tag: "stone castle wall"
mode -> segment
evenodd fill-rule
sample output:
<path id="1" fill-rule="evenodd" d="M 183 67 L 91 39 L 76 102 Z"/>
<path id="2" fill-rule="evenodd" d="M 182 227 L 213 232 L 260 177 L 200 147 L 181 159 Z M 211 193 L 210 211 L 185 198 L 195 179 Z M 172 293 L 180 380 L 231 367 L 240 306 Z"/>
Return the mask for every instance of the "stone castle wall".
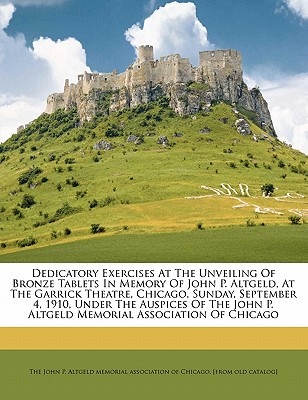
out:
<path id="1" fill-rule="evenodd" d="M 242 57 L 239 51 L 228 49 L 230 50 L 204 51 L 199 53 L 199 57 L 200 61 L 199 63 L 201 67 L 207 68 L 211 71 L 229 69 L 236 71 L 241 74 L 242 70 Z"/>
<path id="2" fill-rule="evenodd" d="M 234 50 L 203 51 L 199 53 L 199 63 L 198 67 L 193 67 L 187 58 L 183 58 L 178 54 L 172 54 L 154 61 L 153 46 L 140 46 L 136 61 L 127 68 L 125 72 L 119 74 L 116 69 L 110 73 L 84 73 L 78 76 L 78 84 L 71 84 L 66 79 L 63 93 L 58 93 L 50 95 L 47 100 L 46 113 L 53 113 L 59 108 L 68 110 L 76 106 L 81 122 L 92 119 L 97 114 L 112 112 L 156 100 L 163 96 L 168 97 L 170 106 L 181 115 L 197 113 L 201 108 L 208 107 L 213 101 L 227 101 L 241 106 L 257 113 L 258 125 L 267 131 L 275 134 L 267 104 L 260 93 L 249 91 L 243 79 L 241 52 Z M 194 89 L 189 87 L 188 82 L 202 83 L 203 90 Z M 108 109 L 102 109 L 102 103 L 106 107 L 106 94 L 110 95 Z"/>
<path id="3" fill-rule="evenodd" d="M 117 69 L 110 73 L 89 73 L 85 72 L 78 76 L 78 84 L 71 84 L 66 79 L 63 93 L 53 94 L 48 97 L 46 112 L 51 113 L 60 108 L 69 108 L 72 103 L 76 103 L 79 96 L 87 95 L 94 89 L 105 91 L 112 91 L 124 88 L 130 90 L 135 87 L 141 85 L 148 85 L 152 87 L 159 84 L 186 83 L 190 81 L 212 81 L 211 77 L 220 71 L 223 76 L 228 71 L 235 71 L 239 77 L 242 77 L 241 56 L 238 51 L 230 50 L 205 51 L 200 53 L 200 65 L 197 67 L 193 67 L 188 59 L 175 54 L 162 57 L 158 60 L 154 60 L 153 46 L 142 46 L 139 48 L 137 60 L 122 73 L 118 74 Z"/>

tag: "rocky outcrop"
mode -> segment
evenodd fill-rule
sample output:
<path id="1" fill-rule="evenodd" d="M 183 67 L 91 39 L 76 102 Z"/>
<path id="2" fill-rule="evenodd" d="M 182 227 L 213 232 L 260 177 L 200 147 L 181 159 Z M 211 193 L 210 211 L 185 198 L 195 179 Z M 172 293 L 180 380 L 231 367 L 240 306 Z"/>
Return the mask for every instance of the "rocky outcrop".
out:
<path id="1" fill-rule="evenodd" d="M 129 143 L 134 143 L 136 145 L 140 145 L 140 144 L 144 143 L 144 139 L 140 136 L 139 137 L 135 135 L 131 135 L 127 138 L 126 142 Z"/>
<path id="2" fill-rule="evenodd" d="M 192 89 L 189 85 L 181 83 L 182 84 L 178 84 L 170 85 L 168 93 L 169 94 L 170 106 L 174 111 L 181 115 L 185 115 L 194 114 L 201 110 L 206 110 L 210 107 L 212 100 L 212 93 L 206 86 L 203 90 L 201 89 Z"/>
<path id="3" fill-rule="evenodd" d="M 255 123 L 261 128 L 272 136 L 276 137 L 275 131 L 269 110 L 268 105 L 258 88 L 254 88 L 250 91 L 247 86 L 243 81 L 241 88 L 240 95 L 237 104 L 248 110 L 255 112 Z"/>
<path id="4" fill-rule="evenodd" d="M 134 143 L 137 139 L 138 141 L 138 137 L 135 135 L 131 135 L 127 138 L 126 142 L 129 143 Z"/>
<path id="5" fill-rule="evenodd" d="M 125 108 L 129 107 L 130 103 L 129 98 L 129 94 L 127 88 L 124 87 L 112 93 L 110 100 L 109 108 L 109 112 L 113 112 L 123 110 L 121 109 Z"/>
<path id="6" fill-rule="evenodd" d="M 235 83 L 231 84 L 231 80 L 227 80 L 227 87 L 223 86 L 224 81 L 220 80 L 219 87 L 212 88 L 207 84 L 201 84 L 196 88 L 192 85 L 185 83 L 165 84 L 160 84 L 153 87 L 147 84 L 135 86 L 129 90 L 125 88 L 120 89 L 113 92 L 110 91 L 106 92 L 100 89 L 93 89 L 87 94 L 80 94 L 75 97 L 70 97 L 69 101 L 65 103 L 61 94 L 53 95 L 52 99 L 48 104 L 48 108 L 50 112 L 55 111 L 53 99 L 57 98 L 60 105 L 67 110 L 76 107 L 81 121 L 90 121 L 95 115 L 106 115 L 112 112 L 118 111 L 124 108 L 128 108 L 154 101 L 165 96 L 169 101 L 169 106 L 180 115 L 192 115 L 202 110 L 206 111 L 209 110 L 213 102 L 233 100 L 233 104 L 252 112 L 250 118 L 261 128 L 271 136 L 276 136 L 267 103 L 258 89 L 249 90 L 243 81 L 241 85 L 235 92 Z"/>
<path id="7" fill-rule="evenodd" d="M 163 146 L 167 147 L 169 143 L 169 141 L 167 137 L 165 136 L 160 136 L 157 141 L 157 144 L 163 145 Z"/>
<path id="8" fill-rule="evenodd" d="M 141 85 L 132 89 L 132 95 L 126 90 L 125 95 L 119 96 L 119 101 L 115 108 L 115 101 L 110 105 L 109 112 L 127 107 L 131 107 L 148 102 L 157 100 L 162 97 L 167 97 L 171 108 L 180 115 L 192 115 L 202 110 L 206 111 L 210 109 L 211 103 L 219 101 L 225 101 L 229 102 L 233 99 L 233 104 L 240 106 L 253 113 L 253 121 L 262 129 L 272 136 L 276 136 L 267 103 L 258 89 L 249 90 L 246 84 L 242 81 L 241 85 L 233 83 L 229 78 L 227 81 L 219 80 L 219 88 L 212 89 L 208 84 L 200 84 L 199 88 L 190 87 L 190 85 L 182 83 L 170 84 L 166 85 L 160 84 L 152 88 L 147 85 Z M 222 85 L 226 83 L 227 86 Z"/>
<path id="9" fill-rule="evenodd" d="M 102 140 L 94 144 L 93 149 L 98 150 L 106 150 L 106 151 L 114 149 L 114 147 L 111 143 L 104 140 Z"/>
<path id="10" fill-rule="evenodd" d="M 252 133 L 250 126 L 250 125 L 245 119 L 241 118 L 242 119 L 238 119 L 235 123 L 235 127 L 236 125 L 237 130 L 240 134 L 244 136 L 251 135 Z"/>

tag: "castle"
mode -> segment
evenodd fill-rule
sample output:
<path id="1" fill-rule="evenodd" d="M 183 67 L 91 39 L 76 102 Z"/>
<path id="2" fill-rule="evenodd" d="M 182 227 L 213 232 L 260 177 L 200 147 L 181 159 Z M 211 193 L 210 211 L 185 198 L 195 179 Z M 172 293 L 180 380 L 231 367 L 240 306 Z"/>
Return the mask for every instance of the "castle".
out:
<path id="1" fill-rule="evenodd" d="M 130 108 L 165 96 L 169 98 L 171 107 L 180 114 L 192 114 L 199 111 L 205 104 L 209 104 L 213 101 L 221 100 L 240 105 L 257 113 L 260 118 L 260 126 L 266 127 L 274 132 L 267 105 L 259 91 L 249 91 L 243 80 L 242 59 L 240 52 L 235 50 L 225 50 L 205 51 L 199 52 L 199 63 L 198 67 L 193 67 L 188 58 L 182 58 L 179 54 L 175 54 L 162 57 L 158 60 L 154 60 L 154 53 L 152 45 L 139 46 L 137 60 L 122 73 L 118 73 L 116 69 L 110 73 L 84 73 L 78 76 L 77 85 L 65 80 L 64 93 L 56 93 L 48 96 L 46 113 L 52 113 L 60 108 L 67 109 L 77 107 L 81 121 L 90 120 L 100 111 L 100 100 L 105 93 L 110 93 L 110 102 L 108 112 L 117 111 L 126 107 Z M 187 84 L 192 82 L 204 84 L 204 91 L 187 91 Z"/>

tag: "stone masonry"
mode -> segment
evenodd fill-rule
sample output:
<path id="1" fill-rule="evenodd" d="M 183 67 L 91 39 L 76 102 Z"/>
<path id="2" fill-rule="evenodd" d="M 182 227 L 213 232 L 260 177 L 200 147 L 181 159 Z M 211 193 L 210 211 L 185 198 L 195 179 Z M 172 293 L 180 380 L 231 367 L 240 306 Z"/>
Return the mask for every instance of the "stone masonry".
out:
<path id="1" fill-rule="evenodd" d="M 208 107 L 213 101 L 226 101 L 232 104 L 241 106 L 256 113 L 258 125 L 275 137 L 275 133 L 266 101 L 257 89 L 249 90 L 243 80 L 242 59 L 240 52 L 233 50 L 226 50 L 204 51 L 199 53 L 199 66 L 193 67 L 188 58 L 183 58 L 178 54 L 169 55 L 154 61 L 153 46 L 139 46 L 138 56 L 135 62 L 127 68 L 125 72 L 119 74 L 116 69 L 110 73 L 84 73 L 78 76 L 78 84 L 70 84 L 69 79 L 65 81 L 64 92 L 50 95 L 47 100 L 46 113 L 53 113 L 59 108 L 68 110 L 74 107 L 77 108 L 81 121 L 91 120 L 94 116 L 102 111 L 102 103 L 108 93 L 108 102 L 107 112 L 119 111 L 124 108 L 129 108 L 158 99 L 164 96 L 168 98 L 172 108 L 181 115 L 188 114 L 193 114 L 204 108 Z M 188 85 L 193 82 L 201 84 L 195 88 Z M 104 102 L 104 111 L 107 106 Z"/>

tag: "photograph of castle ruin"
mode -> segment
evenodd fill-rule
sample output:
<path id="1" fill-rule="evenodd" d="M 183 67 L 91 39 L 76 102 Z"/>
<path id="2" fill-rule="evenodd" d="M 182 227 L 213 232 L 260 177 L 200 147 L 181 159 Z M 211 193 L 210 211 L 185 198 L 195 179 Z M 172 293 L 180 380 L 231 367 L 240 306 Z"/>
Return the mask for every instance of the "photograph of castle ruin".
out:
<path id="1" fill-rule="evenodd" d="M 199 111 L 203 103 L 210 104 L 215 100 L 238 104 L 257 113 L 260 126 L 274 133 L 273 126 L 268 108 L 259 90 L 249 91 L 243 80 L 242 57 L 238 50 L 223 50 L 203 51 L 199 53 L 199 64 L 196 68 L 192 66 L 189 59 L 183 58 L 178 54 L 167 55 L 155 61 L 153 46 L 144 45 L 139 47 L 136 61 L 122 73 L 118 73 L 116 69 L 110 73 L 86 73 L 78 76 L 78 84 L 65 82 L 64 92 L 50 95 L 47 100 L 46 113 L 51 114 L 60 108 L 68 110 L 72 107 L 76 107 L 82 121 L 89 121 L 94 117 L 97 109 L 97 101 L 96 92 L 114 91 L 110 103 L 110 112 L 117 111 L 126 108 L 132 108 L 142 104 L 157 100 L 161 97 L 166 96 L 170 97 L 170 105 L 179 115 L 193 114 Z M 187 82 L 205 83 L 209 87 L 200 96 L 187 104 L 183 104 L 179 98 L 185 90 Z"/>
<path id="2" fill-rule="evenodd" d="M 308 214 L 307 201 L 308 194 L 305 101 L 306 74 L 299 73 L 289 78 L 282 74 L 263 75 L 272 70 L 269 66 L 260 72 L 262 65 L 280 52 L 280 61 L 286 53 L 274 43 L 270 50 L 265 39 L 246 31 L 247 38 L 236 34 L 237 41 L 227 39 L 211 43 L 206 28 L 198 17 L 196 4 L 177 1 L 144 10 L 144 21 L 133 25 L 125 31 L 126 44 L 116 36 L 116 28 L 108 30 L 97 24 L 100 33 L 95 40 L 85 32 L 85 45 L 69 35 L 71 28 L 54 22 L 48 29 L 65 29 L 67 39 L 52 40 L 48 35 L 33 39 L 31 48 L 15 38 L 9 28 L 13 15 L 25 12 L 27 8 L 11 5 L 0 6 L 0 15 L 7 58 L 16 51 L 15 60 L 24 59 L 24 66 L 16 62 L 4 71 L 9 78 L 2 82 L 7 91 L 0 97 L 5 104 L 0 111 L 16 130 L 6 133 L 9 123 L 0 127 L 3 140 L 0 146 L 0 262 L 27 261 L 98 262 L 304 262 L 308 259 L 305 241 Z M 85 49 L 88 45 L 89 51 L 94 67 L 88 66 Z M 91 7 L 87 10 L 88 17 L 96 21 L 97 16 Z M 293 55 L 301 66 L 301 57 L 292 49 Z M 219 15 L 226 21 L 221 30 L 228 29 L 226 17 Z M 200 5 L 201 17 L 206 9 Z M 258 50 L 258 39 L 262 45 L 262 51 Z M 37 7 L 45 15 L 48 10 Z M 127 25 L 124 13 L 121 22 Z M 14 68 L 14 79 L 9 79 Z M 100 14 L 107 25 L 108 20 Z"/>

